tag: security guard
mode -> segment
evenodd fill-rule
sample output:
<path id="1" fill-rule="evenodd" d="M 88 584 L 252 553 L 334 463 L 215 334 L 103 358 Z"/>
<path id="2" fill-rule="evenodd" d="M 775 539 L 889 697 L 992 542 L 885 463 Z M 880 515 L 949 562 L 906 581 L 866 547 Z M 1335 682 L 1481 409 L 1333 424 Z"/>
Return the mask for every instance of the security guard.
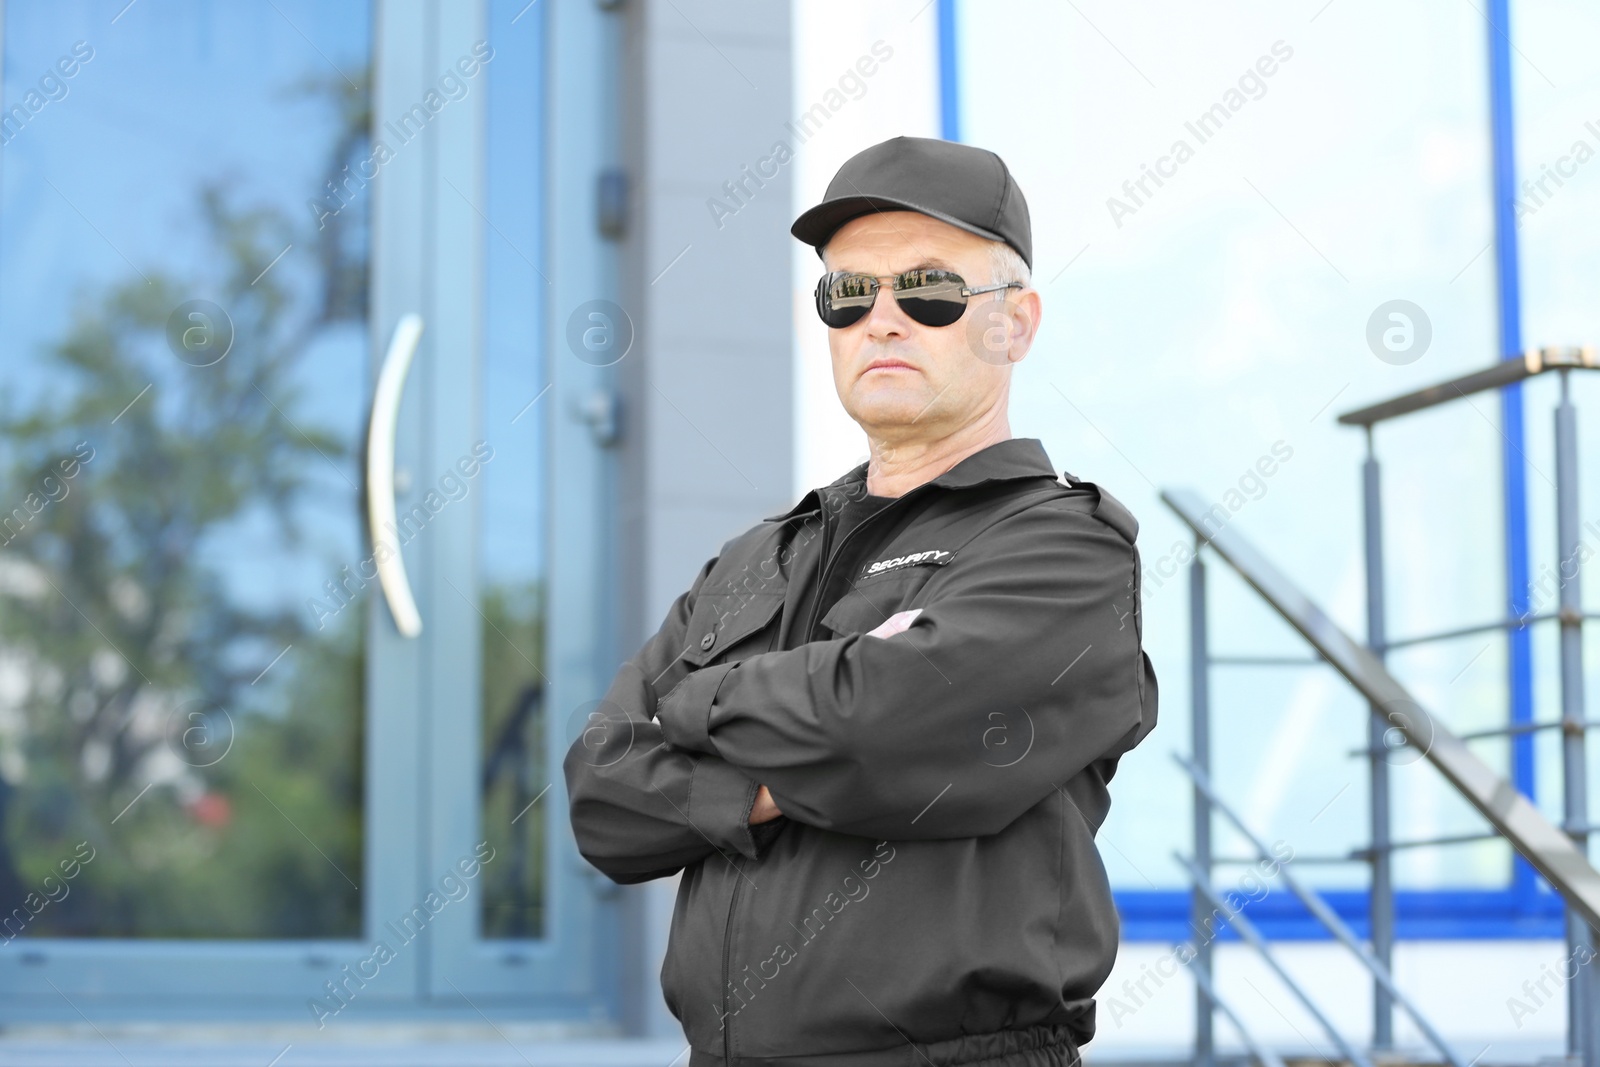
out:
<path id="1" fill-rule="evenodd" d="M 1040 321 L 1040 295 L 1028 285 L 1032 241 L 1025 198 L 998 155 L 962 144 L 901 136 L 856 154 L 791 230 L 824 260 L 815 307 L 828 328 L 836 393 L 870 440 L 869 461 L 727 542 L 672 606 L 658 633 L 624 666 L 564 763 L 572 824 L 582 856 L 619 884 L 682 874 L 661 978 L 666 1001 L 687 1032 L 691 1067 L 1027 1067 L 1074 1064 L 1094 1029 L 1094 995 L 1112 969 L 1120 926 L 1093 837 L 1106 816 L 1116 762 L 1156 725 L 1157 681 L 1142 647 L 1136 521 L 1095 484 L 1058 477 L 1038 439 L 1011 437 L 1006 410 L 1012 365 L 1028 353 Z"/>

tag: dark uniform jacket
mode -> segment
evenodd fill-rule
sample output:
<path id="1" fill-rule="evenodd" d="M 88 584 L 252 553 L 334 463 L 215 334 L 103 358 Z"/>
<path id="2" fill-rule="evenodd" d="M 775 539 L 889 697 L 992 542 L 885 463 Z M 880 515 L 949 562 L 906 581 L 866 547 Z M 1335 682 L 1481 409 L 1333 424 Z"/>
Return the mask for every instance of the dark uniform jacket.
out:
<path id="1" fill-rule="evenodd" d="M 665 999 L 691 1043 L 690 1067 L 843 1067 L 1072 1064 L 1094 1029 L 1094 996 L 1113 964 L 1120 925 L 1093 837 L 1106 816 L 1116 762 L 1156 725 L 1157 681 L 1142 647 L 1136 521 L 1115 499 L 1091 483 L 1058 479 L 1039 440 L 997 442 L 877 510 L 833 543 L 832 512 L 865 494 L 866 463 L 725 543 L 673 605 L 659 631 L 617 674 L 600 708 L 564 759 L 572 825 L 581 855 L 619 884 L 682 874 L 661 977 Z M 747 823 L 759 783 L 767 786 L 784 816 L 753 828 Z M 892 615 L 920 608 L 904 632 L 871 634 Z"/>

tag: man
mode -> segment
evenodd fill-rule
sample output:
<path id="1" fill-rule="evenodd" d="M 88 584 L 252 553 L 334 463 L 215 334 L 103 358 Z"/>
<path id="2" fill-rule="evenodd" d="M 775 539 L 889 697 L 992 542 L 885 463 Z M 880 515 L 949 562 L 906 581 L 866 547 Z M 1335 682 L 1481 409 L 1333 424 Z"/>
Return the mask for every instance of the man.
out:
<path id="1" fill-rule="evenodd" d="M 686 1029 L 692 1066 L 859 1067 L 1072 1065 L 1094 1029 L 1094 1000 L 1114 961 L 1120 926 L 1093 837 L 1108 812 L 1107 784 L 1119 759 L 1156 724 L 1156 678 L 1141 647 L 1136 523 L 1122 505 L 1090 483 L 1059 479 L 1037 439 L 1012 439 L 1006 414 L 1012 366 L 1028 353 L 1040 321 L 1040 295 L 1026 285 L 1032 260 L 1029 216 L 1021 191 L 998 156 L 970 146 L 901 136 L 853 156 L 791 231 L 824 259 L 816 306 L 827 324 L 837 396 L 870 440 L 869 461 L 726 543 L 672 607 L 660 631 L 619 671 L 598 712 L 564 759 L 572 823 L 581 854 L 617 883 L 682 874 L 661 978 L 667 1004 Z"/>

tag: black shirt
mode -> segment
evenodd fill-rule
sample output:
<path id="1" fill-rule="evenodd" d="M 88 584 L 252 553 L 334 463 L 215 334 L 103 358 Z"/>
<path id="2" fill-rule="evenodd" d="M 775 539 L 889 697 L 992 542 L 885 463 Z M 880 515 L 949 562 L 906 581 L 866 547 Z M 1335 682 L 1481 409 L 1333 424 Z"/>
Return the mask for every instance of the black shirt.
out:
<path id="1" fill-rule="evenodd" d="M 868 494 L 858 499 L 852 499 L 847 501 L 835 520 L 835 525 L 830 538 L 830 556 L 836 552 L 838 546 L 845 536 L 864 520 L 898 498 Z"/>
<path id="2" fill-rule="evenodd" d="M 856 496 L 836 491 L 822 496 L 821 522 L 827 528 L 816 536 L 826 536 L 827 560 L 819 559 L 816 572 L 804 575 L 796 575 L 791 587 L 795 594 L 785 607 L 786 615 L 784 631 L 789 632 L 789 619 L 798 619 L 803 626 L 815 604 L 827 564 L 836 556 L 841 542 L 864 521 L 898 498 L 868 494 Z M 818 619 L 830 605 L 823 605 Z"/>

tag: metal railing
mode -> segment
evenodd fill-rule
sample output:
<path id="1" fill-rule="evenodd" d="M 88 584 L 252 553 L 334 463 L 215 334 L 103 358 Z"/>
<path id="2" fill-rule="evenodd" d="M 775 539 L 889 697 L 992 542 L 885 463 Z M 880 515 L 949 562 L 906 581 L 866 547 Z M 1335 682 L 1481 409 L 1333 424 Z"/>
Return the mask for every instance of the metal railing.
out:
<path id="1" fill-rule="evenodd" d="M 1595 929 L 1600 929 L 1600 876 L 1587 857 L 1588 825 L 1585 732 L 1596 725 L 1585 718 L 1581 652 L 1584 619 L 1576 571 L 1561 577 L 1559 609 L 1395 641 L 1386 639 L 1379 466 L 1373 449 L 1373 429 L 1378 423 L 1552 371 L 1560 373 L 1560 400 L 1555 409 L 1556 494 L 1558 561 L 1578 559 L 1577 424 L 1567 376 L 1571 370 L 1600 369 L 1600 353 L 1592 347 L 1537 350 L 1479 372 L 1344 414 L 1339 422 L 1366 428 L 1368 446 L 1363 475 L 1368 640 L 1364 646 L 1349 636 L 1196 494 L 1181 490 L 1164 491 L 1162 498 L 1194 532 L 1197 546 L 1190 570 L 1192 753 L 1180 762 L 1193 781 L 1194 858 L 1178 857 L 1191 875 L 1193 922 L 1197 927 L 1220 915 L 1255 949 L 1329 1033 L 1345 1058 L 1359 1067 L 1369 1062 L 1327 1020 L 1275 959 L 1264 937 L 1213 889 L 1213 814 L 1225 816 L 1264 859 L 1270 858 L 1260 838 L 1219 795 L 1209 779 L 1211 732 L 1209 669 L 1214 664 L 1261 665 L 1328 663 L 1366 699 L 1371 710 L 1367 747 L 1352 754 L 1367 757 L 1371 845 L 1342 858 L 1368 863 L 1370 944 L 1365 946 L 1321 897 L 1278 867 L 1285 885 L 1373 977 L 1373 1051 L 1392 1050 L 1394 1006 L 1407 1011 L 1425 1038 L 1453 1067 L 1464 1067 L 1458 1055 L 1394 982 L 1395 901 L 1391 863 L 1394 851 L 1503 838 L 1545 879 L 1566 905 L 1568 954 L 1595 948 Z M 1518 630 L 1547 619 L 1560 624 L 1562 716 L 1456 735 L 1417 702 L 1389 672 L 1382 661 L 1388 649 L 1442 641 L 1475 633 Z M 1307 640 L 1316 657 L 1210 655 L 1203 548 L 1209 547 Z M 1491 832 L 1395 842 L 1392 836 L 1386 736 L 1394 732 L 1419 753 L 1490 823 Z M 1558 830 L 1525 796 L 1466 747 L 1474 739 L 1523 737 L 1552 728 L 1562 730 L 1564 822 Z M 1260 1060 L 1259 1045 L 1216 994 L 1211 938 L 1205 938 L 1188 963 L 1197 980 L 1196 1064 L 1211 1067 L 1215 1061 L 1214 1014 L 1221 1009 Z M 1568 1055 L 1588 1067 L 1600 1067 L 1600 984 L 1586 966 L 1568 984 Z"/>

